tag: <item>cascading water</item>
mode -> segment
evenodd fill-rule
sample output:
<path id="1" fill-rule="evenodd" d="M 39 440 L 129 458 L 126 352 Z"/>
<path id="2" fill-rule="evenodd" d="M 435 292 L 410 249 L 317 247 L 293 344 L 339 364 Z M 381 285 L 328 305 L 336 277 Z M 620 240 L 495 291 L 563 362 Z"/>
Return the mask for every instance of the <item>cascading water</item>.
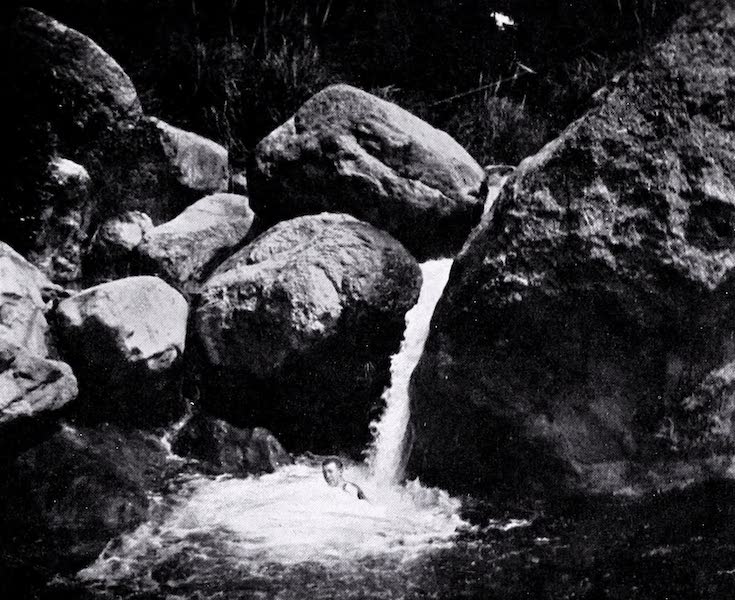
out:
<path id="1" fill-rule="evenodd" d="M 368 456 L 371 474 L 377 486 L 386 487 L 394 485 L 401 481 L 404 475 L 405 463 L 409 449 L 407 445 L 407 430 L 410 414 L 409 387 L 412 374 L 421 357 L 429 333 L 431 319 L 436 305 L 448 280 L 452 263 L 452 259 L 439 259 L 421 264 L 423 283 L 417 304 L 406 314 L 406 328 L 400 350 L 391 359 L 391 385 L 382 395 L 387 407 L 380 420 L 372 425 L 375 440 Z"/>
<path id="2" fill-rule="evenodd" d="M 300 459 L 296 464 L 258 478 L 239 479 L 223 476 L 214 479 L 196 475 L 181 483 L 177 493 L 159 501 L 160 513 L 134 532 L 110 543 L 101 556 L 78 575 L 88 588 L 161 589 L 161 573 L 165 573 L 166 586 L 184 589 L 218 588 L 226 579 L 224 572 L 238 572 L 237 578 L 257 577 L 266 569 L 298 569 L 300 565 L 326 565 L 345 570 L 365 560 L 402 562 L 448 545 L 464 523 L 459 516 L 459 503 L 442 490 L 426 488 L 416 482 L 400 485 L 406 452 L 405 435 L 409 417 L 408 389 L 411 375 L 420 358 L 428 334 L 432 314 L 448 278 L 452 260 L 430 261 L 422 265 L 423 284 L 417 305 L 406 314 L 406 329 L 400 350 L 391 361 L 391 387 L 385 391 L 386 410 L 379 422 L 373 425 L 374 441 L 366 464 L 347 464 L 344 477 L 361 485 L 370 501 L 360 501 L 324 484 L 319 460 Z"/>

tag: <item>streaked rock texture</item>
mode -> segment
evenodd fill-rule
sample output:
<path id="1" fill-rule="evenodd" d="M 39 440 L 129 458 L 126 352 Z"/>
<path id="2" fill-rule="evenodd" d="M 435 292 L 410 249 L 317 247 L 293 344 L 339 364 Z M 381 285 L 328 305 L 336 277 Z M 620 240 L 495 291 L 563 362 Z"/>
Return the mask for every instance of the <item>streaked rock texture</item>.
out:
<path id="1" fill-rule="evenodd" d="M 480 219 L 484 200 L 481 190 L 485 175 L 482 169 L 455 140 L 398 106 L 358 89 L 345 85 L 335 85 L 322 90 L 305 103 L 292 118 L 258 144 L 248 172 L 248 186 L 253 208 L 266 225 L 297 216 L 325 211 L 347 213 L 389 232 L 419 258 L 451 255 L 459 249 L 472 228 Z"/>
<path id="2" fill-rule="evenodd" d="M 434 316 L 432 333 L 412 385 L 412 418 L 416 439 L 410 465 L 428 483 L 492 492 L 504 489 L 520 494 L 552 490 L 594 492 L 648 491 L 726 475 L 735 453 L 733 366 L 735 362 L 735 100 L 735 10 L 729 2 L 701 2 L 677 23 L 669 37 L 629 71 L 616 78 L 599 104 L 535 156 L 524 161 L 505 186 L 491 213 L 455 263 L 448 286 Z"/>

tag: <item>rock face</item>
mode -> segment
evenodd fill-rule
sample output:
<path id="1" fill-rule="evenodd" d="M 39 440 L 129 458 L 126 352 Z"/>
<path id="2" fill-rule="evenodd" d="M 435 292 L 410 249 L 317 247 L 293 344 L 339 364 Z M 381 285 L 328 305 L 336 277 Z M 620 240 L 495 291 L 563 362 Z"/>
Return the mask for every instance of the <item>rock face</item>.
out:
<path id="1" fill-rule="evenodd" d="M 34 110 L 35 123 L 46 123 L 67 156 L 74 159 L 77 152 L 88 148 L 111 131 L 133 127 L 142 116 L 142 109 L 134 86 L 119 64 L 88 37 L 31 8 L 21 8 L 12 30 L 13 45 L 16 50 L 23 89 L 17 91 L 32 104 L 26 110 Z"/>
<path id="2" fill-rule="evenodd" d="M 144 272 L 155 274 L 182 290 L 194 291 L 200 281 L 244 242 L 252 225 L 254 216 L 246 197 L 222 193 L 203 198 L 188 208 L 176 218 L 153 229 L 138 248 L 137 254 Z"/>
<path id="3" fill-rule="evenodd" d="M 58 287 L 51 283 L 41 271 L 27 261 L 9 246 L 0 241 L 0 338 L 12 344 L 22 347 L 35 354 L 44 357 L 49 354 L 48 338 L 49 328 L 45 315 L 46 309 L 46 300 L 52 295 L 59 291 Z"/>
<path id="4" fill-rule="evenodd" d="M 57 310 L 60 345 L 66 358 L 79 378 L 81 390 L 78 412 L 85 421 L 119 421 L 144 426 L 164 423 L 181 413 L 180 370 L 185 343 L 188 308 L 186 300 L 175 290 L 157 277 L 130 277 L 90 288 L 61 302 Z"/>
<path id="5" fill-rule="evenodd" d="M 293 459 L 284 449 L 278 441 L 268 430 L 260 428 L 250 429 L 239 429 L 222 420 L 199 415 L 194 417 L 178 434 L 172 442 L 172 449 L 178 455 L 197 459 L 205 469 L 213 473 L 228 473 L 241 476 L 251 474 L 272 473 L 280 466 L 294 463 Z"/>
<path id="6" fill-rule="evenodd" d="M 112 538 L 135 527 L 148 517 L 148 492 L 160 492 L 175 463 L 166 460 L 166 453 L 157 437 L 136 431 L 125 431 L 106 425 L 90 428 L 62 425 L 44 441 L 13 457 L 3 456 L 0 471 L 0 553 L 5 584 L 20 574 L 42 581 L 57 573 L 72 574 L 95 558 Z"/>
<path id="7" fill-rule="evenodd" d="M 18 421 L 41 417 L 57 411 L 77 397 L 77 383 L 70 367 L 64 363 L 43 358 L 0 339 L 0 430 L 5 438 L 9 426 L 17 425 Z M 0 448 L 5 439 L 0 442 Z"/>
<path id="8" fill-rule="evenodd" d="M 302 217 L 278 224 L 222 264 L 204 286 L 195 316 L 196 329 L 209 366 L 203 400 L 210 411 L 242 426 L 254 423 L 270 428 L 289 448 L 331 451 L 348 448 L 362 449 L 368 433 L 368 424 L 387 381 L 390 355 L 397 350 L 402 334 L 405 313 L 417 300 L 421 278 L 417 263 L 399 243 L 382 231 L 347 215 L 325 214 Z"/>
<path id="9" fill-rule="evenodd" d="M 226 148 L 200 135 L 177 128 L 157 118 L 149 117 L 149 120 L 159 132 L 161 146 L 168 160 L 171 172 L 183 187 L 199 195 L 227 190 L 229 183 L 229 156 Z"/>
<path id="10" fill-rule="evenodd" d="M 419 259 L 451 255 L 459 249 L 472 228 L 480 220 L 484 199 L 479 191 L 486 176 L 482 169 L 456 141 L 396 105 L 346 85 L 335 85 L 324 89 L 306 102 L 292 118 L 257 145 L 248 173 L 248 182 L 253 209 L 267 224 L 301 215 L 326 211 L 348 213 L 387 231 L 400 241 Z"/>
<path id="11" fill-rule="evenodd" d="M 91 241 L 89 249 L 85 257 L 84 272 L 85 276 L 94 279 L 114 279 L 126 277 L 132 274 L 133 251 L 143 242 L 154 228 L 151 218 L 146 214 L 139 211 L 128 211 L 106 220 L 97 229 Z"/>
<path id="12" fill-rule="evenodd" d="M 412 417 L 416 438 L 410 468 L 426 482 L 492 492 L 505 487 L 523 495 L 539 489 L 593 492 L 646 491 L 724 475 L 735 453 L 733 380 L 735 304 L 735 96 L 731 93 L 735 74 L 735 11 L 729 2 L 698 3 L 651 54 L 611 85 L 604 100 L 535 156 L 524 161 L 505 186 L 487 221 L 458 258 L 434 318 L 432 334 L 412 384 Z"/>
<path id="13" fill-rule="evenodd" d="M 90 196 L 90 176 L 84 167 L 67 159 L 55 156 L 49 164 L 47 183 L 44 187 L 45 206 L 40 207 L 39 217 L 41 221 L 33 247 L 29 254 L 30 260 L 40 267 L 52 280 L 62 283 L 78 280 L 81 275 L 82 249 L 87 240 L 87 232 L 93 211 Z"/>

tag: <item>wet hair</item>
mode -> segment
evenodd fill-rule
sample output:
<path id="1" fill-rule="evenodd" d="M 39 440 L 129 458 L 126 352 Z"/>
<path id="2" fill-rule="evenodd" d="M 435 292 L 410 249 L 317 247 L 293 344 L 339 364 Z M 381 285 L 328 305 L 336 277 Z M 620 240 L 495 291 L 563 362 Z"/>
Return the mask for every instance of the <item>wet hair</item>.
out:
<path id="1" fill-rule="evenodd" d="M 337 469 L 343 470 L 344 466 L 342 460 L 336 456 L 332 456 L 327 458 L 322 462 L 322 467 L 324 467 L 328 465 L 329 464 L 334 464 L 339 468 Z"/>

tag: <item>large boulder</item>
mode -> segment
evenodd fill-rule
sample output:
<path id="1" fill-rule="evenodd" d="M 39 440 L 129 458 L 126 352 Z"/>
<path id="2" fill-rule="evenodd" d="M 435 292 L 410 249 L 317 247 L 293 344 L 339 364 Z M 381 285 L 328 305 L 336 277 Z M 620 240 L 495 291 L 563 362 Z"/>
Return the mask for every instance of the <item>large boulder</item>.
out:
<path id="1" fill-rule="evenodd" d="M 84 427 L 61 424 L 45 440 L 13 456 L 0 456 L 0 543 L 0 570 L 4 589 L 14 590 L 14 597 L 29 597 L 19 591 L 21 585 L 36 586 L 58 573 L 71 575 L 94 559 L 115 536 L 131 530 L 148 518 L 151 494 L 163 492 L 167 482 L 182 466 L 181 461 L 171 461 L 158 437 L 135 430 L 127 431 L 111 426 Z"/>
<path id="2" fill-rule="evenodd" d="M 0 242 L 0 338 L 10 343 L 24 348 L 30 352 L 43 357 L 49 355 L 49 327 L 46 318 L 46 302 L 61 292 L 41 271 L 31 264 L 6 244 Z"/>
<path id="3" fill-rule="evenodd" d="M 459 256 L 434 317 L 432 333 L 412 383 L 412 423 L 416 433 L 410 470 L 429 483 L 494 492 L 504 488 L 523 494 L 541 490 L 597 492 L 643 492 L 726 475 L 735 455 L 735 377 L 735 94 L 735 11 L 730 2 L 699 2 L 642 61 L 612 82 L 603 101 L 537 154 L 523 162 L 505 186 L 483 226 Z"/>
<path id="4" fill-rule="evenodd" d="M 156 274 L 176 287 L 186 291 L 194 291 L 200 282 L 245 241 L 253 223 L 254 215 L 246 197 L 233 194 L 220 193 L 205 197 L 192 205 L 174 219 L 153 229 L 137 249 L 141 269 L 147 273 Z"/>
<path id="5" fill-rule="evenodd" d="M 151 218 L 146 214 L 139 211 L 127 211 L 109 218 L 99 225 L 92 238 L 84 258 L 84 277 L 93 280 L 106 280 L 122 278 L 133 274 L 133 267 L 134 251 L 146 238 L 154 228 Z"/>
<path id="6" fill-rule="evenodd" d="M 77 383 L 70 367 L 64 363 L 44 358 L 0 339 L 0 431 L 3 439 L 0 440 L 0 448 L 5 447 L 9 431 L 24 425 L 23 421 L 40 420 L 62 409 L 77 396 Z M 12 437 L 18 437 L 15 430 Z"/>
<path id="7" fill-rule="evenodd" d="M 251 426 L 254 422 L 273 431 L 290 449 L 328 451 L 347 449 L 360 452 L 369 434 L 368 425 L 379 405 L 380 394 L 387 383 L 390 355 L 397 350 L 402 335 L 405 312 L 416 302 L 421 282 L 420 268 L 410 254 L 391 236 L 350 216 L 324 213 L 279 223 L 222 264 L 204 286 L 195 315 L 196 330 L 207 361 L 202 401 L 211 412 L 241 426 Z"/>
<path id="8" fill-rule="evenodd" d="M 144 115 L 134 86 L 120 65 L 92 40 L 81 33 L 32 8 L 21 8 L 11 30 L 12 44 L 17 68 L 11 72 L 10 90 L 17 102 L 24 102 L 22 116 L 29 120 L 28 127 L 44 123 L 64 155 L 76 160 L 111 132 L 124 130 L 135 126 Z"/>
<path id="9" fill-rule="evenodd" d="M 292 118 L 258 144 L 248 172 L 248 183 L 253 209 L 267 224 L 301 215 L 325 211 L 347 213 L 387 231 L 400 241 L 419 259 L 451 255 L 458 250 L 482 213 L 484 199 L 481 190 L 485 175 L 482 169 L 462 147 L 450 137 L 394 104 L 347 85 L 335 85 L 322 90 L 305 103 Z"/>
<path id="10" fill-rule="evenodd" d="M 240 476 L 273 472 L 281 466 L 293 463 L 293 459 L 270 432 L 264 428 L 242 429 L 234 426 L 223 420 L 196 414 L 176 435 L 172 441 L 172 449 L 177 455 L 199 460 L 200 467 L 211 473 L 227 473 Z"/>
<path id="11" fill-rule="evenodd" d="M 64 357 L 72 366 L 80 382 L 80 395 L 77 412 L 86 421 L 116 421 L 146 426 L 164 423 L 180 415 L 183 409 L 180 392 L 182 358 L 185 346 L 188 306 L 182 295 L 157 277 L 142 276 L 116 280 L 87 289 L 59 303 L 56 312 L 60 348 Z"/>

